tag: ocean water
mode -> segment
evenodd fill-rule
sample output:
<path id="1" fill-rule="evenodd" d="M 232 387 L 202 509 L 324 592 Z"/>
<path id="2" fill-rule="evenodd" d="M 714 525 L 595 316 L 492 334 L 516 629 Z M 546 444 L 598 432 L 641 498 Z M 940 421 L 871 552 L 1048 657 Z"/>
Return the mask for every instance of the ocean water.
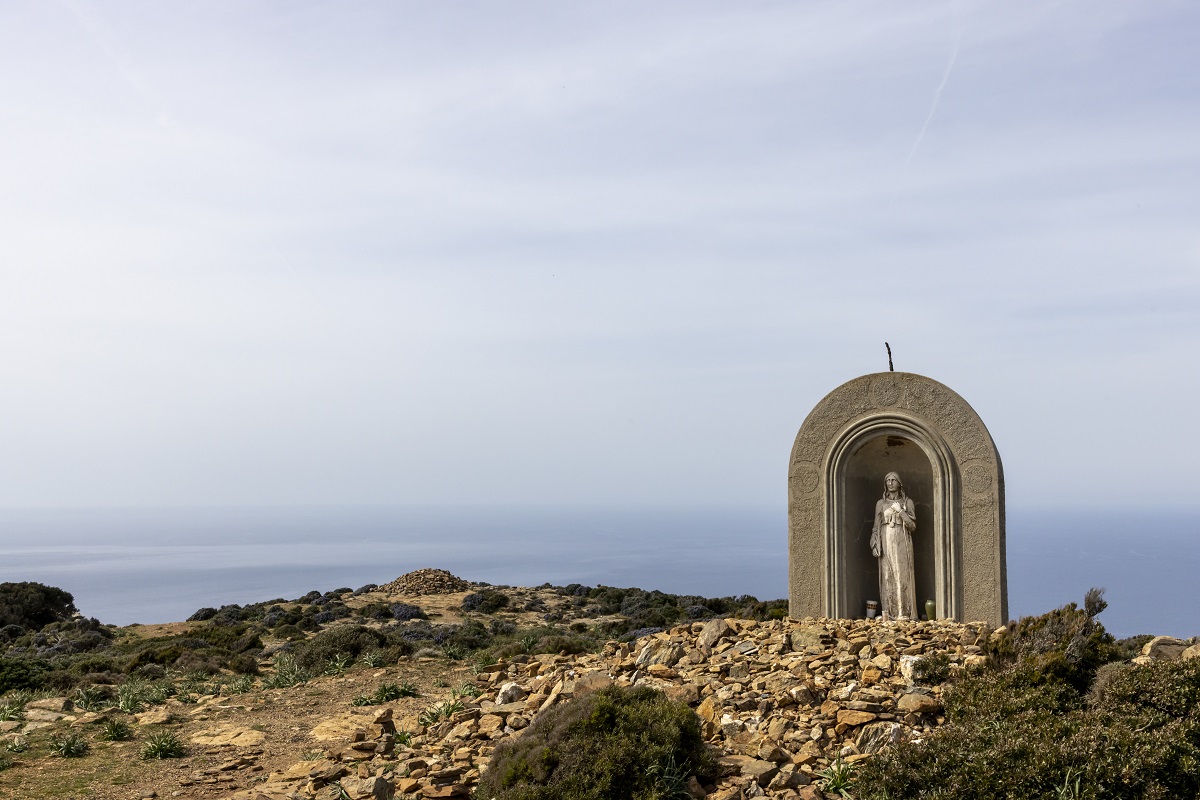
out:
<path id="1" fill-rule="evenodd" d="M 501 585 L 600 584 L 709 596 L 750 594 L 765 600 L 787 596 L 787 530 L 785 508 L 709 508 L 509 507 L 212 508 L 178 509 L 0 509 L 0 581 L 37 581 L 70 590 L 83 614 L 118 625 L 183 620 L 200 607 L 297 597 L 309 591 L 383 583 L 422 566 L 444 568 L 465 579 Z M 1150 632 L 1185 637 L 1200 635 L 1195 593 L 1200 567 L 1200 539 L 1187 527 L 1183 510 L 1009 509 L 1007 526 L 1010 617 L 1037 614 L 1071 601 L 1080 602 L 1090 586 L 1104 587 L 1110 606 L 1099 619 L 1118 637 Z"/>

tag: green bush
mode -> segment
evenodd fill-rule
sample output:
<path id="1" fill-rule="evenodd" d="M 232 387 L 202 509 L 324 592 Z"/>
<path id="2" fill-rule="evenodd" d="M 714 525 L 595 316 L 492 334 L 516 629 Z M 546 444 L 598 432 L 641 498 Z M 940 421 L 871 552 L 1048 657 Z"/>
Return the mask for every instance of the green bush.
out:
<path id="1" fill-rule="evenodd" d="M 0 627 L 14 625 L 30 630 L 38 630 L 51 623 L 69 617 L 77 611 L 71 594 L 61 589 L 34 582 L 0 582 Z"/>
<path id="2" fill-rule="evenodd" d="M 685 704 L 669 700 L 665 695 L 647 687 L 626 688 L 611 686 L 551 709 L 540 715 L 521 737 L 504 741 L 496 749 L 485 773 L 481 777 L 476 795 L 501 800 L 663 800 L 679 795 L 689 775 L 708 778 L 716 767 L 703 742 L 698 718 Z"/>
<path id="3" fill-rule="evenodd" d="M 1086 691 L 1100 665 L 1121 658 L 1121 651 L 1114 639 L 1095 618 L 1107 606 L 1101 589 L 1092 588 L 1085 596 L 1084 608 L 1080 609 L 1073 603 L 1036 617 L 1027 617 L 1008 625 L 1006 634 L 988 642 L 988 651 L 997 665 L 1003 667 L 1019 663 L 1032 663 L 1040 659 L 1080 692 Z"/>
<path id="4" fill-rule="evenodd" d="M 485 589 L 479 592 L 468 594 L 462 602 L 462 610 L 467 611 L 476 611 L 484 613 L 493 613 L 508 606 L 510 598 L 502 592 L 492 589 Z"/>
<path id="5" fill-rule="evenodd" d="M 946 681 L 950 673 L 951 659 L 947 653 L 940 651 L 921 657 L 913 665 L 913 677 L 916 682 L 928 686 L 935 686 Z"/>
<path id="6" fill-rule="evenodd" d="M 303 641 L 306 637 L 305 633 L 293 624 L 284 624 L 274 629 L 273 634 L 277 638 L 289 641 Z"/>
<path id="7" fill-rule="evenodd" d="M 386 643 L 386 636 L 378 631 L 359 625 L 341 625 L 324 630 L 310 639 L 297 643 L 294 652 L 297 663 L 305 670 L 315 673 L 323 671 L 329 663 L 340 656 L 346 656 L 350 664 L 365 652 L 378 649 Z"/>
<path id="8" fill-rule="evenodd" d="M 944 695 L 948 724 L 923 741 L 904 743 L 864 764 L 855 789 L 862 800 L 915 797 L 937 800 L 988 800 L 1013 797 L 1062 797 L 1121 800 L 1196 797 L 1200 791 L 1200 661 L 1158 662 L 1143 666 L 1105 662 L 1119 651 L 1094 617 L 1104 606 L 1097 592 L 1090 592 L 1082 610 L 1072 605 L 1011 625 L 1009 637 L 993 643 L 992 652 L 999 656 L 1000 667 L 960 678 Z"/>
<path id="9" fill-rule="evenodd" d="M 233 653 L 243 653 L 254 650 L 261 650 L 263 646 L 261 640 L 256 631 L 252 630 L 246 623 L 229 626 L 207 625 L 194 627 L 188 634 L 189 637 L 200 640 Z"/>
<path id="10" fill-rule="evenodd" d="M 356 614 L 367 619 L 392 619 L 392 613 L 390 605 L 380 602 L 374 602 L 365 605 L 356 610 Z"/>
<path id="11" fill-rule="evenodd" d="M 38 659 L 12 658 L 0 657 L 0 695 L 11 691 L 25 689 L 38 689 L 44 685 L 44 675 L 47 670 L 47 665 L 45 661 Z"/>

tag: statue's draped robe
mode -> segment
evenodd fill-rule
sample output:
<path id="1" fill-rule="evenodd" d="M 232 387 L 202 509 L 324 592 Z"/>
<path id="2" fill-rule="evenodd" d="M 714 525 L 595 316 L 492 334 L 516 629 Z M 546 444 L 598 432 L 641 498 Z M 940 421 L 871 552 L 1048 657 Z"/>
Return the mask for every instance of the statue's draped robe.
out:
<path id="1" fill-rule="evenodd" d="M 903 618 L 918 619 L 915 588 L 914 554 L 911 535 L 915 527 L 915 508 L 911 499 L 905 496 L 903 500 L 882 499 L 877 502 L 873 533 L 880 546 L 879 569 L 880 599 L 882 610 L 892 619 Z M 900 502 L 911 522 L 896 515 L 896 521 L 889 523 L 887 519 L 889 509 L 894 502 Z"/>

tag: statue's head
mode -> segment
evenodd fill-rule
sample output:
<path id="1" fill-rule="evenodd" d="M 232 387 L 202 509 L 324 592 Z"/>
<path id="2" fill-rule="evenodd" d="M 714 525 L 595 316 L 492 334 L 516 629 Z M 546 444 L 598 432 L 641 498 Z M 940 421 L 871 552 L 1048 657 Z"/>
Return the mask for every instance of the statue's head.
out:
<path id="1" fill-rule="evenodd" d="M 902 494 L 903 490 L 903 485 L 897 472 L 889 472 L 885 477 L 885 496 L 892 495 Z"/>

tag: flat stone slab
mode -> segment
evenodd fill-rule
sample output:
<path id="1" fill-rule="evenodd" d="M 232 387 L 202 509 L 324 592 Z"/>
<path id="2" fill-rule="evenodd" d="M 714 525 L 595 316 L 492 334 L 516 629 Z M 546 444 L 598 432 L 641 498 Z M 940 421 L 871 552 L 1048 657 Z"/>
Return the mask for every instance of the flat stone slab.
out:
<path id="1" fill-rule="evenodd" d="M 196 744 L 208 747 L 230 746 L 243 748 L 260 746 L 265 740 L 265 735 L 262 731 L 236 726 L 220 726 L 202 730 L 196 733 L 191 737 L 190 741 Z"/>

